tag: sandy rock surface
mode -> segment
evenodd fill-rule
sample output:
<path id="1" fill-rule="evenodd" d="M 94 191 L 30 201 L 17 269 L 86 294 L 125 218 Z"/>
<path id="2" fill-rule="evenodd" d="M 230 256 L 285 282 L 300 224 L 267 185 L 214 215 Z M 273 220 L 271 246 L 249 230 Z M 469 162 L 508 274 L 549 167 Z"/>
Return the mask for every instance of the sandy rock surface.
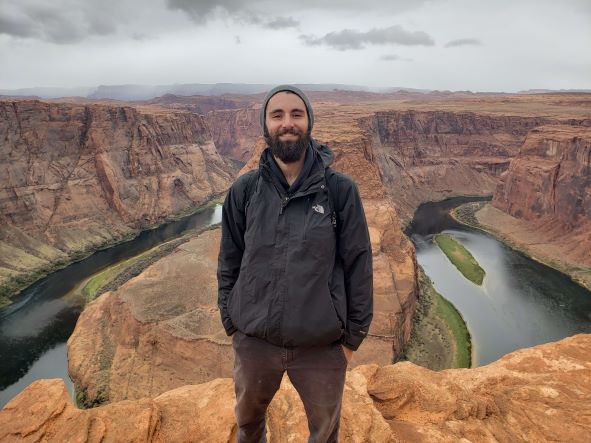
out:
<path id="1" fill-rule="evenodd" d="M 574 336 L 561 341 L 516 351 L 487 366 L 474 369 L 457 369 L 435 372 L 407 363 L 384 366 L 365 365 L 348 372 L 344 396 L 340 437 L 342 442 L 548 442 L 587 442 L 591 429 L 591 334 Z M 217 379 L 204 384 L 184 386 L 150 399 L 117 402 L 82 411 L 72 404 L 62 380 L 37 380 L 6 405 L 0 413 L 0 442 L 121 441 L 122 437 L 128 441 L 165 442 L 173 441 L 234 442 L 236 430 L 233 413 L 234 398 L 232 379 Z M 307 442 L 307 428 L 302 405 L 289 381 L 285 378 L 268 411 L 268 436 L 270 442 Z"/>

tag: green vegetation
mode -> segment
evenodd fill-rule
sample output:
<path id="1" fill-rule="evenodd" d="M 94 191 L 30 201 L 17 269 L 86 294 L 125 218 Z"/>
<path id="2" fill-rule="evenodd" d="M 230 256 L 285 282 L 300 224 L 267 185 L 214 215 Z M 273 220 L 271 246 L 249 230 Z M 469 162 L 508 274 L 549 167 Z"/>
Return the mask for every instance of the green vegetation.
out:
<path id="1" fill-rule="evenodd" d="M 171 248 L 166 246 L 174 245 L 175 248 L 179 244 L 188 240 L 189 236 L 183 236 L 177 239 L 173 239 L 156 246 L 140 254 L 115 264 L 94 275 L 86 281 L 82 289 L 82 293 L 87 303 L 91 301 L 103 292 L 101 290 L 111 283 L 117 283 L 113 286 L 119 286 L 123 282 L 116 282 L 117 278 L 125 272 L 134 267 L 134 265 L 143 264 L 142 270 L 162 255 L 161 252 L 165 250 L 169 253 Z M 133 272 L 134 276 L 140 272 Z"/>
<path id="2" fill-rule="evenodd" d="M 118 263 L 105 269 L 97 274 L 93 275 L 82 288 L 82 293 L 87 303 L 91 301 L 96 297 L 99 290 L 108 283 L 114 280 L 126 267 L 134 262 L 145 253 L 140 255 Z"/>
<path id="3" fill-rule="evenodd" d="M 439 370 L 451 368 L 467 368 L 471 366 L 471 338 L 466 325 L 461 315 L 450 302 L 445 299 L 434 289 L 430 280 L 424 273 L 421 267 L 419 269 L 420 296 L 413 322 L 413 329 L 410 340 L 405 350 L 404 358 L 416 364 L 435 370 Z"/>
<path id="4" fill-rule="evenodd" d="M 470 252 L 462 245 L 451 236 L 447 234 L 440 234 L 435 236 L 435 241 L 455 267 L 469 280 L 478 285 L 482 284 L 486 272 L 481 268 Z"/>
<path id="5" fill-rule="evenodd" d="M 452 367 L 459 368 L 469 368 L 471 365 L 471 338 L 465 322 L 459 311 L 455 308 L 453 304 L 443 297 L 433 289 L 435 296 L 435 315 L 441 317 L 447 324 L 453 337 L 455 345 Z"/>

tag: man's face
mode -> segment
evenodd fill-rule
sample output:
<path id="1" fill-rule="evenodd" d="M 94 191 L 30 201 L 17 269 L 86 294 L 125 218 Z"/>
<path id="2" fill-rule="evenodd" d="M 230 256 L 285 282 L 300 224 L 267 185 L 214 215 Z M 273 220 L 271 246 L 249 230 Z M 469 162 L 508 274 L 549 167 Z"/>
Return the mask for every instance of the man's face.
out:
<path id="1" fill-rule="evenodd" d="M 266 113 L 266 124 L 269 135 L 267 142 L 274 156 L 286 163 L 290 163 L 299 160 L 309 144 L 310 140 L 308 132 L 308 117 L 305 104 L 301 98 L 296 94 L 288 92 L 280 92 L 272 96 L 267 104 Z"/>

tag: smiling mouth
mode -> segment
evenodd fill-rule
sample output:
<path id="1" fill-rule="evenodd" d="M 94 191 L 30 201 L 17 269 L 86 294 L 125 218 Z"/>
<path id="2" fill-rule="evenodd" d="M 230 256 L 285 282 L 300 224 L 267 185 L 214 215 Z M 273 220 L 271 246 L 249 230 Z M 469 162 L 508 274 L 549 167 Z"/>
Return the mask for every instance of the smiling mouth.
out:
<path id="1" fill-rule="evenodd" d="M 299 137 L 301 132 L 295 129 L 289 129 L 285 131 L 278 135 L 280 137 L 288 136 L 295 137 Z"/>

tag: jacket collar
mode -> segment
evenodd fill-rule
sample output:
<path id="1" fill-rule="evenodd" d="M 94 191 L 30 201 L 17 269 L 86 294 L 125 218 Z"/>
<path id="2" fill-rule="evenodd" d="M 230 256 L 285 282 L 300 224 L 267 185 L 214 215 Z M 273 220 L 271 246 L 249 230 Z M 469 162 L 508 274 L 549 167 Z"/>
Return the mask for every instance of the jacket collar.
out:
<path id="1" fill-rule="evenodd" d="M 309 154 L 312 154 L 314 162 L 308 175 L 301 183 L 297 190 L 291 195 L 294 197 L 305 195 L 318 191 L 325 182 L 325 170 L 334 161 L 334 155 L 327 145 L 318 143 L 312 138 Z M 286 195 L 285 189 L 273 172 L 271 164 L 272 161 L 270 149 L 268 146 L 261 155 L 259 163 L 259 171 L 262 177 L 273 183 L 277 190 L 282 196 Z"/>

